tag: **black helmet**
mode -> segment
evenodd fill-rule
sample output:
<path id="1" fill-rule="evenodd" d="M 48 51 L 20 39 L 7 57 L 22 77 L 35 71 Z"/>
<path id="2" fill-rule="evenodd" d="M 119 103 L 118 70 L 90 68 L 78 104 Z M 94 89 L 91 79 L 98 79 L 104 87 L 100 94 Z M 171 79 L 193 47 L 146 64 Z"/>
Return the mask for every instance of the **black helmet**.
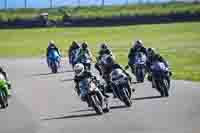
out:
<path id="1" fill-rule="evenodd" d="M 72 48 L 74 48 L 75 49 L 80 47 L 77 42 L 78 41 L 73 41 L 72 44 Z"/>
<path id="2" fill-rule="evenodd" d="M 115 64 L 115 58 L 114 60 L 113 56 L 108 55 L 106 59 L 106 64 L 111 65 Z"/>
<path id="3" fill-rule="evenodd" d="M 154 56 L 156 54 L 156 50 L 153 48 L 148 48 L 147 51 L 148 56 Z"/>
<path id="4" fill-rule="evenodd" d="M 153 57 L 153 61 L 158 61 L 160 57 L 160 55 L 159 54 L 155 54 Z"/>
<path id="5" fill-rule="evenodd" d="M 137 40 L 133 43 L 133 47 L 143 47 L 143 43 L 142 40 Z"/>
<path id="6" fill-rule="evenodd" d="M 101 49 L 107 49 L 108 47 L 106 43 L 102 43 L 101 45 Z"/>
<path id="7" fill-rule="evenodd" d="M 82 44 L 82 48 L 85 49 L 89 48 L 88 47 L 88 46 L 87 42 L 83 42 Z"/>

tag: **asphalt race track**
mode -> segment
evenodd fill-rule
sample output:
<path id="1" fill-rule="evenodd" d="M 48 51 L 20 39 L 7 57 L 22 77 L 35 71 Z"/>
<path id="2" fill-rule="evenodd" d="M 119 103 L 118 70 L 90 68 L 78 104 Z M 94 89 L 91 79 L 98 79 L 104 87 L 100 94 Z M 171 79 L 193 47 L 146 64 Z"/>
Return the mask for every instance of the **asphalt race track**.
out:
<path id="1" fill-rule="evenodd" d="M 74 86 L 72 81 L 73 75 L 71 67 L 63 60 L 62 68 L 58 74 L 51 74 L 49 68 L 47 67 L 45 59 L 41 58 L 25 58 L 19 59 L 6 58 L 0 59 L 0 63 L 7 71 L 13 87 L 12 96 L 9 100 L 9 106 L 6 110 L 0 109 L 0 133 L 112 133 L 110 132 L 117 133 L 200 133 L 200 83 L 196 82 L 182 81 L 173 81 L 170 91 L 170 98 L 160 98 L 158 93 L 155 89 L 151 88 L 151 84 L 147 81 L 143 84 L 132 84 L 136 91 L 132 98 L 133 102 L 133 106 L 131 108 L 127 108 L 119 101 L 110 97 L 109 102 L 110 100 L 111 111 L 101 116 L 95 115 L 95 113 L 92 109 L 87 107 L 87 104 L 80 101 L 73 88 Z"/>

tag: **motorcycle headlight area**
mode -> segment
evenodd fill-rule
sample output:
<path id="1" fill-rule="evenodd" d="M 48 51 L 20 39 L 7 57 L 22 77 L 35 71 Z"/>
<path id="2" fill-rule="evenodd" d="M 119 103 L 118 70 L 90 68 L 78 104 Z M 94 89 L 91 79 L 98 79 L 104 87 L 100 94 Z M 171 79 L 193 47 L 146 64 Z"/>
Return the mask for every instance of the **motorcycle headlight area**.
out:
<path id="1" fill-rule="evenodd" d="M 93 83 L 91 83 L 89 89 L 89 91 L 96 91 L 97 89 L 96 85 Z"/>

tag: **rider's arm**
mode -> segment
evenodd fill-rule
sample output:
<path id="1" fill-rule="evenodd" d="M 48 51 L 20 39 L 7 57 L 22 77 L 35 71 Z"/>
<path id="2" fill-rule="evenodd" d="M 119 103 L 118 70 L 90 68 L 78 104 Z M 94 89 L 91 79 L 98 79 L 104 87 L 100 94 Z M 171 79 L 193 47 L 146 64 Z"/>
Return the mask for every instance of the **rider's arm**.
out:
<path id="1" fill-rule="evenodd" d="M 128 58 L 130 59 L 132 57 L 133 53 L 132 50 L 133 52 L 132 47 L 129 51 Z"/>

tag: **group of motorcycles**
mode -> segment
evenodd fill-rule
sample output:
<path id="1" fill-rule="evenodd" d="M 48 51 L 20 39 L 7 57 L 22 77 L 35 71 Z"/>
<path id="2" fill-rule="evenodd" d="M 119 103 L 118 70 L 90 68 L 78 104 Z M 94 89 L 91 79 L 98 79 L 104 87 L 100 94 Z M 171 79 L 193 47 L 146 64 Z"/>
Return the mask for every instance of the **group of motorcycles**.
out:
<path id="1" fill-rule="evenodd" d="M 102 59 L 97 61 L 97 64 L 100 69 L 101 76 L 102 80 L 97 79 L 96 75 L 94 79 L 94 77 L 87 78 L 79 82 L 79 87 L 81 91 L 84 87 L 86 92 L 86 100 L 83 100 L 87 102 L 89 106 L 93 107 L 97 114 L 102 114 L 105 112 L 109 112 L 108 98 L 109 96 L 105 93 L 109 92 L 113 93 L 114 97 L 119 99 L 121 101 L 128 107 L 132 106 L 131 95 L 130 82 L 128 77 L 127 76 L 122 70 L 118 68 L 114 69 L 107 75 L 105 74 L 104 70 L 106 70 L 106 63 L 105 61 L 107 57 L 112 55 L 105 55 L 100 58 Z M 77 62 L 76 61 L 76 65 L 71 64 L 75 72 L 77 64 L 82 64 L 84 67 L 85 71 L 91 72 L 91 68 L 92 62 L 91 58 L 88 57 L 84 58 L 83 56 L 83 59 Z"/>
<path id="2" fill-rule="evenodd" d="M 101 81 L 95 77 L 91 78 L 87 78 L 82 81 L 81 80 L 78 84 L 79 88 L 84 88 L 86 95 L 85 99 L 81 99 L 87 102 L 89 107 L 90 106 L 95 110 L 97 114 L 102 114 L 105 112 L 109 112 L 108 98 L 109 96 L 105 93 L 112 93 L 114 97 L 119 99 L 122 102 L 128 107 L 132 106 L 131 95 L 132 97 L 131 82 L 128 77 L 127 74 L 122 69 L 118 68 L 113 69 L 107 76 L 104 71 L 107 69 L 106 66 L 106 58 L 113 55 L 103 55 L 101 59 L 97 60 L 96 66 L 97 65 L 99 67 L 102 79 Z M 166 97 L 170 96 L 168 92 L 170 87 L 170 73 L 168 69 L 163 63 L 158 61 L 151 64 L 150 68 L 147 68 L 148 57 L 141 52 L 137 52 L 135 57 L 135 61 L 132 66 L 130 66 L 132 70 L 132 72 L 135 76 L 138 84 L 144 82 L 145 78 L 148 72 L 148 78 L 152 83 L 152 87 L 157 89 L 161 95 L 161 96 Z M 74 63 L 71 63 L 74 70 L 75 71 L 74 67 L 76 67 L 76 64 L 81 64 L 85 67 L 85 71 L 91 72 L 91 69 L 92 61 L 91 57 L 86 56 L 78 60 L 74 61 L 77 55 L 76 51 L 70 58 L 70 60 Z M 60 63 L 60 59 L 59 56 L 54 53 L 51 57 L 49 63 L 50 68 L 51 68 L 53 73 L 56 73 Z M 127 69 L 126 66 L 125 69 Z"/>
<path id="3" fill-rule="evenodd" d="M 152 82 L 152 87 L 157 89 L 161 95 L 161 96 L 166 97 L 170 96 L 169 95 L 168 90 L 169 92 L 170 84 L 170 79 L 171 73 L 164 63 L 159 61 L 151 62 L 151 65 L 149 66 L 147 66 L 148 61 L 148 57 L 143 53 L 141 52 L 137 52 L 139 53 L 136 53 L 134 65 L 132 67 L 131 65 L 132 73 L 135 75 L 136 79 L 137 82 L 140 83 L 144 82 L 145 77 L 148 72 L 148 80 Z"/>

